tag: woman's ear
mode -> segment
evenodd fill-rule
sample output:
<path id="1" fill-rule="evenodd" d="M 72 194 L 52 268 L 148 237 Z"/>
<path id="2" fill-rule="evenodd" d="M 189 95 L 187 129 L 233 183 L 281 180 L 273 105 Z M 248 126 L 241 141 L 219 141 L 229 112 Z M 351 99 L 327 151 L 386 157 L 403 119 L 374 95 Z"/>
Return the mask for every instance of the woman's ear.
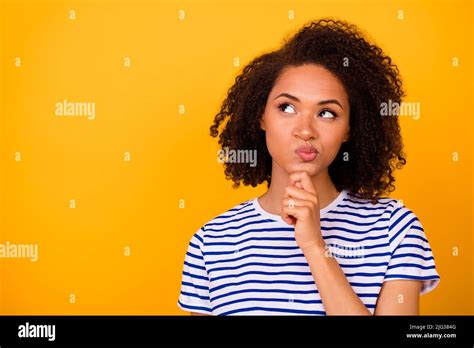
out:
<path id="1" fill-rule="evenodd" d="M 343 143 L 347 142 L 349 140 L 350 136 L 350 128 L 348 128 L 347 132 L 343 140 Z"/>
<path id="2" fill-rule="evenodd" d="M 263 114 L 260 119 L 260 129 L 263 129 L 261 130 L 266 131 L 265 124 L 263 116 Z"/>

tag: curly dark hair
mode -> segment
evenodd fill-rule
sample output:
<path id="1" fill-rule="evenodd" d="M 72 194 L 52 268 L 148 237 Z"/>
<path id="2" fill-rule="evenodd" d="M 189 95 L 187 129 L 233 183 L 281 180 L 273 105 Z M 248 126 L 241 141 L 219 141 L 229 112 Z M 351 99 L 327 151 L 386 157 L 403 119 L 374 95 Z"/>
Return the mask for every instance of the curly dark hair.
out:
<path id="1" fill-rule="evenodd" d="M 324 18 L 307 24 L 283 44 L 278 50 L 263 54 L 250 62 L 236 78 L 210 128 L 210 135 L 217 138 L 221 124 L 223 129 L 220 134 L 219 143 L 223 148 L 244 149 L 257 148 L 257 166 L 253 167 L 243 163 L 225 163 L 225 176 L 234 182 L 233 188 L 239 187 L 240 183 L 254 187 L 265 181 L 270 187 L 272 159 L 266 146 L 265 133 L 260 127 L 260 120 L 264 112 L 267 99 L 277 78 L 284 68 L 291 66 L 296 67 L 306 64 L 315 64 L 326 68 L 338 78 L 344 86 L 348 96 L 350 105 L 350 133 L 348 141 L 342 144 L 338 154 L 328 169 L 330 177 L 339 192 L 344 188 L 354 195 L 375 201 L 384 194 L 395 190 L 393 170 L 402 168 L 406 163 L 398 116 L 382 117 L 380 111 L 381 103 L 400 103 L 404 95 L 399 70 L 389 57 L 384 54 L 381 48 L 367 41 L 356 26 L 343 21 Z M 345 153 L 349 154 L 349 161 L 343 159 Z"/>

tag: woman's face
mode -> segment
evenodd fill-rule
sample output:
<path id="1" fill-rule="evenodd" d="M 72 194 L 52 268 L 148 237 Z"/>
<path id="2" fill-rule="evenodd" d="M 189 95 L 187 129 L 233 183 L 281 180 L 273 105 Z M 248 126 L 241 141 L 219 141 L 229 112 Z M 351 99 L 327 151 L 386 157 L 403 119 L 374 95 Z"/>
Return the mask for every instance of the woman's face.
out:
<path id="1" fill-rule="evenodd" d="M 348 97 L 342 84 L 331 72 L 320 66 L 312 64 L 307 64 L 299 67 L 288 67 L 281 73 L 269 95 L 261 121 L 261 128 L 266 131 L 266 143 L 274 165 L 278 165 L 288 173 L 303 170 L 307 171 L 311 177 L 327 169 L 336 156 L 342 143 L 349 138 L 349 104 Z"/>

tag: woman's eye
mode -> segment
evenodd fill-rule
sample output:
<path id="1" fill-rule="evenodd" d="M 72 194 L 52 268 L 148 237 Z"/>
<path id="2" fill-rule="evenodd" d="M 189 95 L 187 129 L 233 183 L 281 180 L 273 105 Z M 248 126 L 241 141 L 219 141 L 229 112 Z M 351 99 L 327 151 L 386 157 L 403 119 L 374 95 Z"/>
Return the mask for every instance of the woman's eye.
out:
<path id="1" fill-rule="evenodd" d="M 281 104 L 277 107 L 282 111 L 285 112 L 285 110 L 289 109 L 287 108 L 292 108 L 294 112 L 294 108 L 291 104 L 285 103 Z"/>
<path id="2" fill-rule="evenodd" d="M 329 110 L 322 110 L 319 114 L 320 117 L 321 115 L 321 118 L 335 118 L 336 116 L 337 115 L 333 112 Z"/>

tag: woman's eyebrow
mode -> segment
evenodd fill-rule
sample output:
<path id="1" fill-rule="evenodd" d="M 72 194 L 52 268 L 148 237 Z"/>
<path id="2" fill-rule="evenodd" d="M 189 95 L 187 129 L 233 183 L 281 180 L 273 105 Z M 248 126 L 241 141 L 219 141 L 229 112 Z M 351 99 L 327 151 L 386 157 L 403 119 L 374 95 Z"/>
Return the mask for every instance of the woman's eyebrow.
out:
<path id="1" fill-rule="evenodd" d="M 340 102 L 336 99 L 330 99 L 326 100 L 322 100 L 318 102 L 318 105 L 332 104 L 336 104 L 340 106 L 342 110 L 343 109 L 344 109 Z M 282 93 L 275 97 L 275 99 L 276 99 L 283 96 L 296 101 L 299 102 L 301 102 L 298 98 L 294 96 L 287 93 Z"/>

